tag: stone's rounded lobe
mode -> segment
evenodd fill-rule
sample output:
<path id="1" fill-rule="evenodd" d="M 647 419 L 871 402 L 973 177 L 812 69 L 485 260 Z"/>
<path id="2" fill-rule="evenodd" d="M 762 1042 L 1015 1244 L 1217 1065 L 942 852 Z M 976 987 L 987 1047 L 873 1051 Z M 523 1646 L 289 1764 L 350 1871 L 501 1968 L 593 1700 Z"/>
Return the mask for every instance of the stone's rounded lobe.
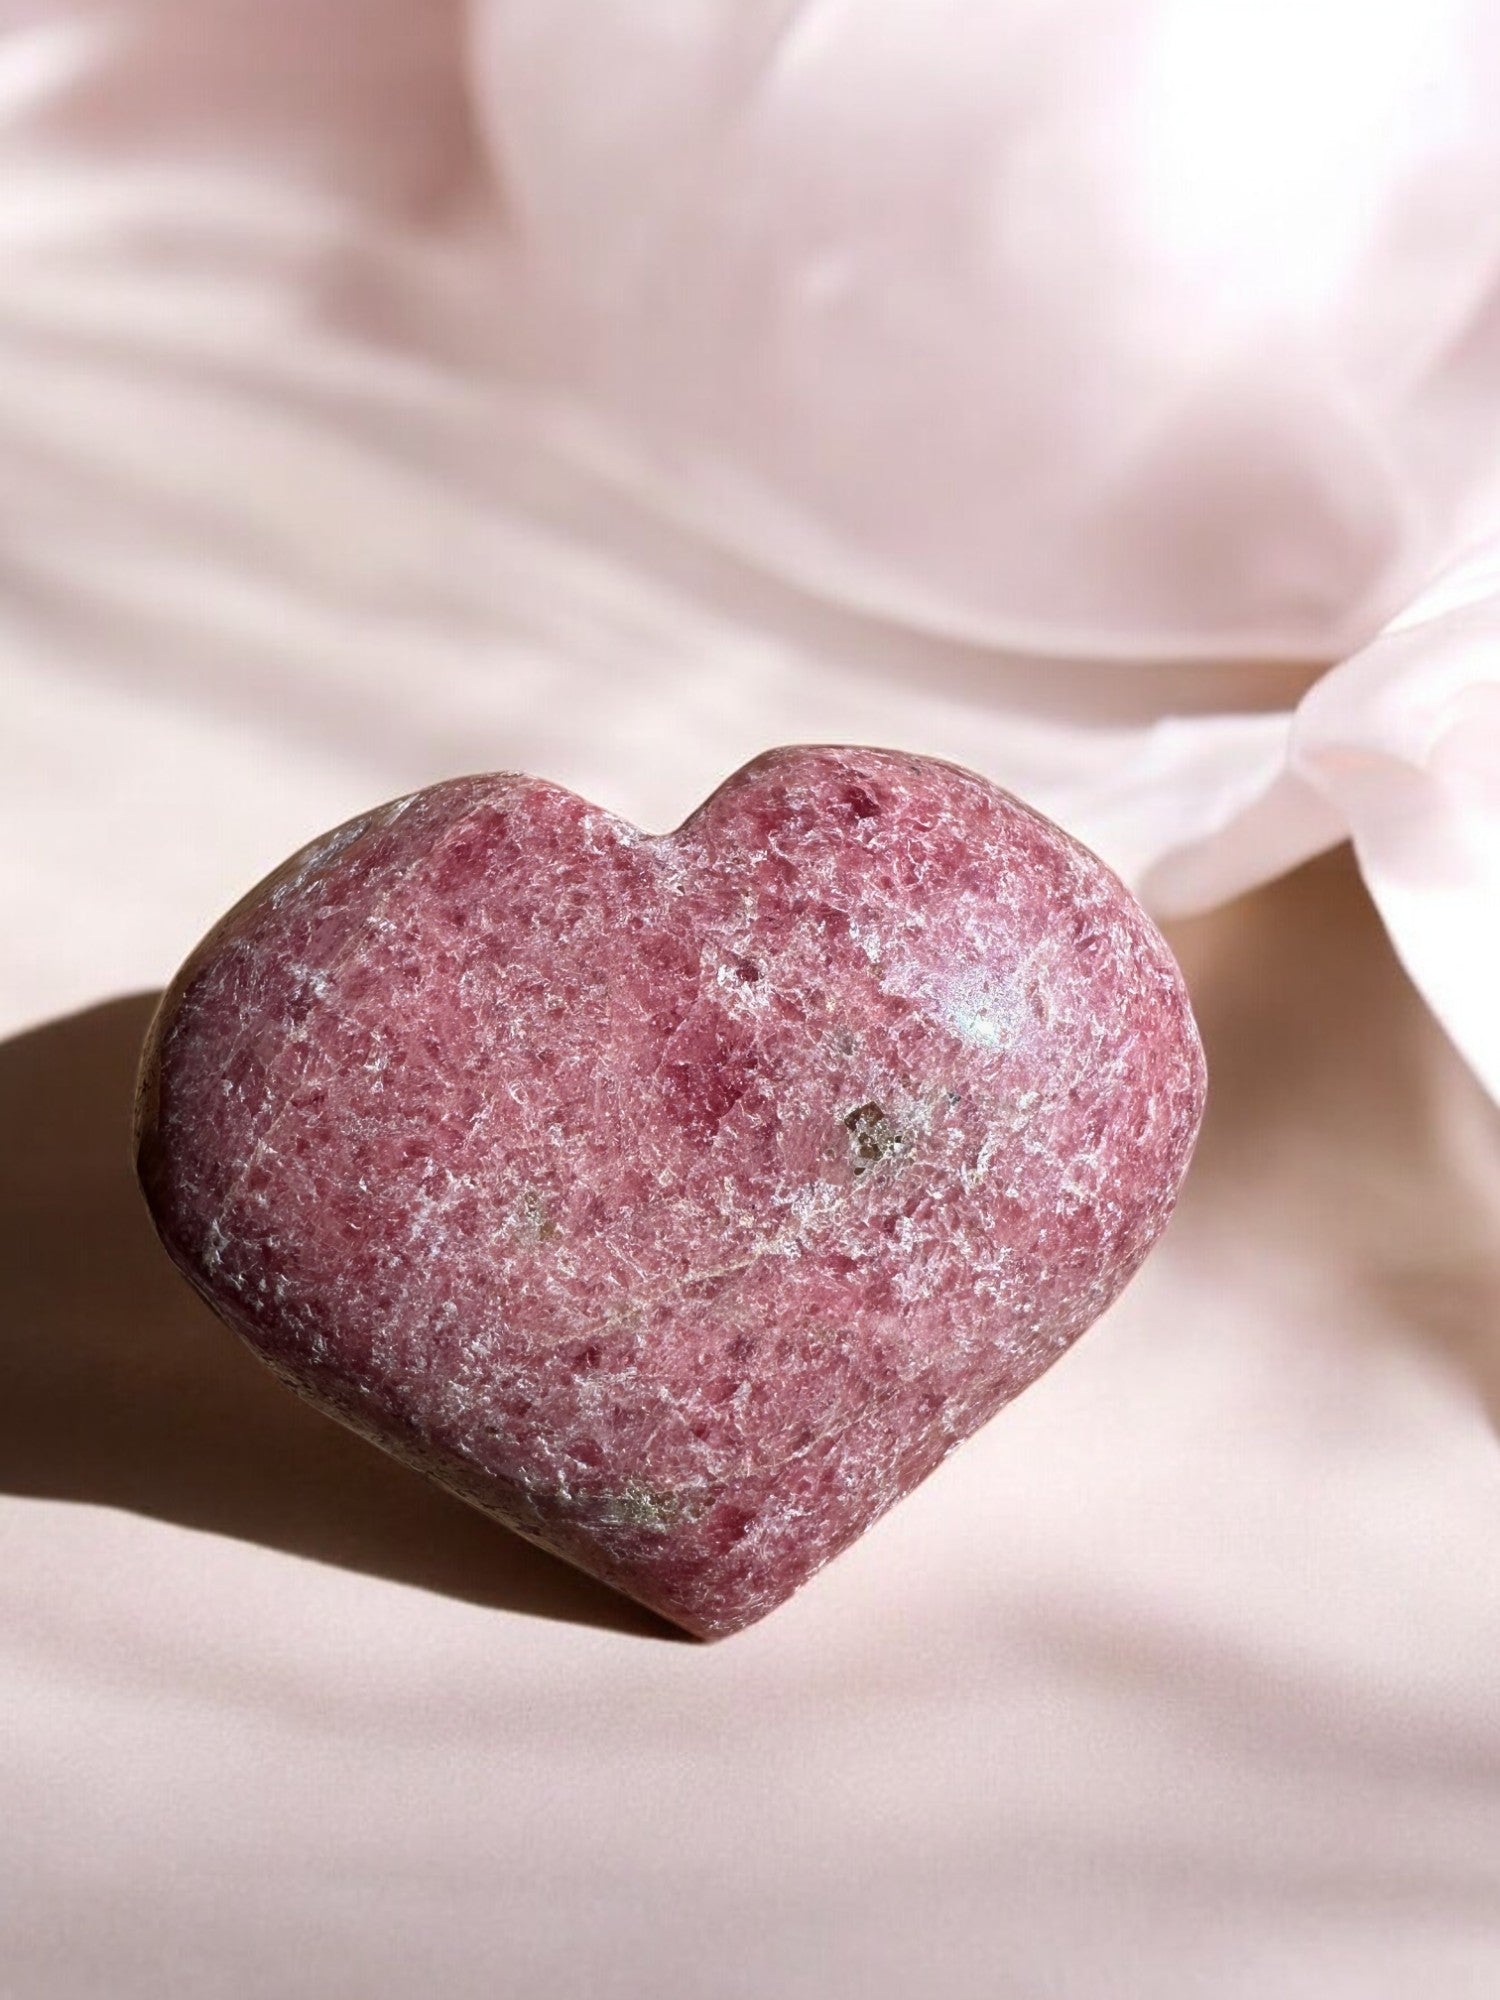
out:
<path id="1" fill-rule="evenodd" d="M 138 1126 L 140 1178 L 165 1245 L 189 1279 L 282 1378 L 338 1417 L 525 1534 L 705 1637 L 734 1631 L 772 1609 L 1057 1357 L 1120 1291 L 1166 1222 L 1202 1115 L 1204 1064 L 1181 977 L 1163 941 L 1117 879 L 1070 838 L 977 775 L 889 751 L 813 747 L 774 750 L 733 775 L 675 834 L 653 838 L 551 784 L 509 774 L 458 779 L 380 808 L 306 848 L 232 910 L 192 956 L 162 1003 L 143 1062 Z"/>

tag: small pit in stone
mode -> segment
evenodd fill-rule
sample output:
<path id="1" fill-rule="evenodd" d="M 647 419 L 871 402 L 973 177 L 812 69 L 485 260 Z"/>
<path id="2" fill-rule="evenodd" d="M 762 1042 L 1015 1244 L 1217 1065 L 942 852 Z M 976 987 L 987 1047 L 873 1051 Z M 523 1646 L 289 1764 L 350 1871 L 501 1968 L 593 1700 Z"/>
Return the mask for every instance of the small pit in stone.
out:
<path id="1" fill-rule="evenodd" d="M 894 1126 L 881 1104 L 868 1100 L 845 1114 L 841 1121 L 849 1135 L 854 1157 L 854 1170 L 857 1176 L 863 1174 L 887 1159 L 899 1158 L 908 1148 L 909 1140 Z"/>
<path id="2" fill-rule="evenodd" d="M 558 1235 L 558 1227 L 544 1198 L 538 1190 L 528 1188 L 522 1196 L 521 1207 L 525 1222 L 539 1240 L 549 1241 Z"/>

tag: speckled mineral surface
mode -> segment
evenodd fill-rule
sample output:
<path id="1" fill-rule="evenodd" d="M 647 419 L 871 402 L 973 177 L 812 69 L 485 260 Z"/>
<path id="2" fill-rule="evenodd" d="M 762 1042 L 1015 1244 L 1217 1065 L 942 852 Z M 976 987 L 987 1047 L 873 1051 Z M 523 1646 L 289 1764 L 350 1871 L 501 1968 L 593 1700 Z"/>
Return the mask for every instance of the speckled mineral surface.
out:
<path id="1" fill-rule="evenodd" d="M 674 834 L 655 838 L 549 783 L 508 774 L 457 779 L 380 808 L 306 848 L 232 910 L 191 957 L 162 1003 L 143 1062 L 138 1120 L 140 1177 L 167 1250 L 216 1310 L 294 1389 L 496 1517 L 702 1636 L 727 1634 L 764 1615 L 859 1534 L 1066 1348 L 1123 1287 L 1166 1222 L 1200 1122 L 1205 1069 L 1181 978 L 1164 943 L 1118 880 L 1066 835 L 979 777 L 941 762 L 867 749 L 786 748 L 737 772 Z"/>

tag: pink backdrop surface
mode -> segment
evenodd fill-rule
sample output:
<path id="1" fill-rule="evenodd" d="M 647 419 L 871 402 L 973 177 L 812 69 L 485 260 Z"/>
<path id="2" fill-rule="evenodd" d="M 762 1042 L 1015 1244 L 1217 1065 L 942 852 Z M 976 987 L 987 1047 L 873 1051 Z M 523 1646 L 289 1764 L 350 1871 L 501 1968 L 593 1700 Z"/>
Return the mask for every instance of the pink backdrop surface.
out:
<path id="1" fill-rule="evenodd" d="M 1441 658 L 1399 611 L 1485 516 L 1495 260 L 1453 205 L 1494 171 L 1476 9 L 1378 9 L 1341 145 L 1270 178 L 1218 173 L 1243 260 L 1205 288 L 1240 305 L 1275 271 L 1287 215 L 1347 238 L 1345 258 L 1293 257 L 1300 361 L 1187 311 L 1214 234 L 1178 233 L 1171 299 L 1227 368 L 1144 468 L 1140 504 L 1171 503 L 1142 543 L 1061 483 L 1016 500 L 1026 462 L 964 455 L 964 399 L 932 406 L 964 473 L 1000 471 L 987 537 L 935 531 L 873 427 L 857 479 L 819 488 L 797 322 L 724 364 L 788 363 L 742 407 L 677 365 L 721 337 L 701 229 L 563 303 L 526 275 L 619 190 L 547 158 L 579 85 L 553 40 L 561 5 L 0 3 L 0 1905 L 0 1991 L 19 2000 L 495 2000 L 907 2000 L 1490 2000 L 1500 1986 L 1500 1133 L 1480 1076 L 1494 1071 L 1494 567 L 1464 573 Z M 462 769 L 531 768 L 660 828 L 750 753 L 783 739 L 889 742 L 974 763 L 1062 815 L 1170 910 L 1213 1069 L 1209 1120 L 1178 1219 L 1136 1284 L 1065 1361 L 781 1613 L 717 1648 L 684 1644 L 308 1412 L 255 1367 L 170 1272 L 129 1181 L 131 1071 L 154 993 L 219 910 L 298 843 L 377 800 Z M 728 58 L 683 26 L 730 17 L 644 5 L 618 11 L 600 127 L 649 192 L 652 135 L 685 133 L 739 65 L 791 95 L 850 72 L 763 7 Z M 1149 106 L 1187 62 L 1211 111 L 1225 66 L 1181 7 L 1048 4 L 1028 104 L 1102 103 L 1122 76 Z M 1438 136 L 1398 118 L 1383 233 L 1334 171 L 1413 72 Z M 536 387 L 602 311 L 620 336 L 586 422 Z M 1264 10 L 1325 82 L 1339 74 L 1336 6 Z M 809 113 L 723 124 L 806 186 Z M 1130 310 L 1127 381 L 1178 380 L 1183 344 Z M 1379 306 L 1378 266 L 1439 273 L 1431 325 Z M 940 186 L 963 119 L 914 114 L 902 143 Z M 625 309 L 662 267 L 683 277 L 658 354 Z M 1408 980 L 1347 848 L 1222 903 L 1348 831 L 1426 998 Z M 1217 518 L 1234 562 L 1213 591 L 1174 528 Z M 739 283 L 777 295 L 776 235 L 752 209 Z M 1168 66 L 1117 61 L 1110 23 L 1160 19 Z M 1027 124 L 1055 187 L 1117 189 Z M 1239 350 L 1265 358 L 1274 423 L 1245 417 Z M 848 417 L 829 361 L 819 410 L 863 447 L 868 398 Z M 1298 87 L 1271 120 L 1308 140 L 1318 92 L 1276 64 Z M 1114 238 L 1097 315 L 1137 270 Z M 876 38 L 869 75 L 915 74 L 905 49 Z M 692 85 L 658 106 L 641 83 L 680 62 Z M 987 351 L 978 334 L 944 362 L 943 394 Z M 1002 309 L 989 280 L 952 312 Z M 808 205 L 839 223 L 837 175 Z M 1055 562 L 1027 565 L 1041 519 Z"/>

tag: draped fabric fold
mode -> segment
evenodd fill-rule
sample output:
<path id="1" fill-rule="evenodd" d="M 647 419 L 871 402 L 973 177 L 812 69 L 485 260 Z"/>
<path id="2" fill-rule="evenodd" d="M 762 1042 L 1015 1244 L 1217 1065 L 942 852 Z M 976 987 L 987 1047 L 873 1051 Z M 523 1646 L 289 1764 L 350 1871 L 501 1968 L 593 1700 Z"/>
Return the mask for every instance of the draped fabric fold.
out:
<path id="1" fill-rule="evenodd" d="M 491 717 L 586 668 L 629 680 L 652 650 L 707 687 L 747 670 L 802 685 L 810 720 L 960 751 L 1076 828 L 1168 914 L 1204 909 L 1349 836 L 1402 959 L 1492 1091 L 1500 1077 L 1493 1018 L 1500 485 L 1500 23 L 1479 0 L 1273 0 L 1037 0 L 1023 8 L 887 7 L 882 0 L 630 0 L 316 1 L 290 15 L 240 0 L 13 0 L 0 11 L 0 566 L 15 651 L 117 676 L 128 657 L 157 685 L 174 660 L 231 660 L 251 684 L 290 685 L 306 659 L 381 660 L 398 703 L 435 658 Z M 573 717 L 582 767 L 608 761 L 603 712 Z M 744 752 L 704 717 L 700 779 Z M 641 682 L 637 733 L 662 743 L 670 706 Z"/>

